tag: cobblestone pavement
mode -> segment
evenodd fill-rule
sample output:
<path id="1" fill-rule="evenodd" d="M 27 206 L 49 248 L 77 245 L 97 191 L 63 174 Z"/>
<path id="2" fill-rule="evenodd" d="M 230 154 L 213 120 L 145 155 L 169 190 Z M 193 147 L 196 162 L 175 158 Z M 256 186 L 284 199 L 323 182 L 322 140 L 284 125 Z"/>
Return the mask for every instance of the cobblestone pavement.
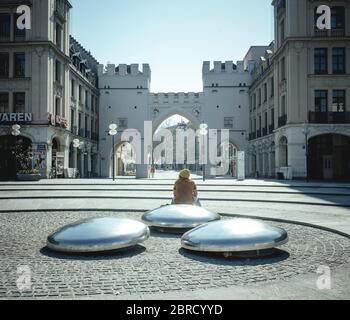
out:
<path id="1" fill-rule="evenodd" d="M 0 213 L 0 298 L 86 298 L 90 296 L 124 296 L 136 294 L 159 294 L 187 290 L 222 288 L 237 285 L 267 284 L 276 280 L 289 280 L 297 276 L 311 273 L 315 274 L 320 265 L 329 266 L 332 270 L 350 263 L 350 240 L 337 234 L 309 227 L 291 224 L 270 222 L 285 229 L 289 232 L 290 242 L 282 247 L 278 255 L 263 259 L 225 259 L 218 256 L 201 255 L 180 250 L 180 237 L 176 235 L 154 234 L 144 244 L 130 251 L 98 256 L 73 256 L 54 253 L 45 248 L 46 236 L 63 225 L 85 218 L 97 216 L 116 216 L 140 219 L 141 213 L 114 214 L 110 212 L 89 213 L 77 212 L 73 213 L 59 212 L 34 213 Z M 31 289 L 20 292 L 16 285 L 21 278 L 21 266 L 29 266 L 31 273 Z"/>

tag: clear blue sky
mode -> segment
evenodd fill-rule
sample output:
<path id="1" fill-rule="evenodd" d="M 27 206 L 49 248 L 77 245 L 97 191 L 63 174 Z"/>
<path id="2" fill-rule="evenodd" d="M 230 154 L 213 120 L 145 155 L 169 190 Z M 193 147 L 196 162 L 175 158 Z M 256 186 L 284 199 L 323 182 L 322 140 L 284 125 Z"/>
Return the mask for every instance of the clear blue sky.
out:
<path id="1" fill-rule="evenodd" d="M 85 48 L 90 50 L 97 60 L 104 65 L 108 62 L 117 64 L 122 63 L 149 63 L 152 71 L 152 92 L 202 91 L 201 69 L 203 61 L 226 60 L 241 60 L 251 45 L 267 45 L 273 38 L 273 25 L 271 0 L 99 0 L 71 0 L 73 7 L 71 14 L 71 33 Z"/>

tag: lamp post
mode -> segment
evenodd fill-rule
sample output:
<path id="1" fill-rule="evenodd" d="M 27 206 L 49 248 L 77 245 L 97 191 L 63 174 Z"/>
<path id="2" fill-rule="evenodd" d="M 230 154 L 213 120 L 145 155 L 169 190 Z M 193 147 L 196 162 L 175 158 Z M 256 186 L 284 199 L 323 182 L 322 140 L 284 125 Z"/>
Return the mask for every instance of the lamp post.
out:
<path id="1" fill-rule="evenodd" d="M 77 149 L 76 150 L 80 149 L 81 150 L 83 148 L 84 144 L 84 142 L 83 142 L 78 139 L 74 139 L 73 142 L 73 148 Z M 77 178 L 77 161 L 73 161 L 75 162 L 75 168 L 74 177 Z"/>
<path id="2" fill-rule="evenodd" d="M 203 142 L 202 146 L 203 166 L 203 182 L 205 182 L 206 178 L 205 173 L 206 175 L 205 171 L 206 167 L 205 162 L 205 138 L 208 133 L 208 125 L 203 122 L 200 126 L 200 128 L 199 133 L 201 137 L 202 135 Z"/>
<path id="3" fill-rule="evenodd" d="M 119 127 L 115 124 L 110 124 L 109 127 L 109 134 L 112 138 L 112 163 L 113 161 L 112 167 L 113 181 L 115 181 L 115 157 L 114 146 L 115 142 L 114 138 L 117 133 L 117 128 Z"/>
<path id="4" fill-rule="evenodd" d="M 309 182 L 309 169 L 308 171 L 309 163 L 309 152 L 308 139 L 310 132 L 310 128 L 309 128 L 307 123 L 304 123 L 303 129 L 302 131 L 305 136 L 305 144 L 306 166 L 306 181 Z"/>
<path id="5" fill-rule="evenodd" d="M 16 174 L 18 169 L 17 152 L 17 139 L 21 132 L 20 133 L 21 126 L 17 124 L 16 124 L 12 126 L 12 128 L 11 135 L 15 137 L 15 145 L 14 149 L 15 153 L 15 158 Z"/>

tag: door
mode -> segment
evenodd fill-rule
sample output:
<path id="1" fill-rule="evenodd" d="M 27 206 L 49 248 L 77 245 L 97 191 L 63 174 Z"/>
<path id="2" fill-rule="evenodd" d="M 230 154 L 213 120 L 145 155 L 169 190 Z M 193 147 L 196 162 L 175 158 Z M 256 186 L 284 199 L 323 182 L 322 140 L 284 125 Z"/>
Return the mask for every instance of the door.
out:
<path id="1" fill-rule="evenodd" d="M 323 155 L 323 175 L 324 179 L 328 180 L 333 179 L 333 156 L 329 155 L 325 155 L 324 157 Z"/>

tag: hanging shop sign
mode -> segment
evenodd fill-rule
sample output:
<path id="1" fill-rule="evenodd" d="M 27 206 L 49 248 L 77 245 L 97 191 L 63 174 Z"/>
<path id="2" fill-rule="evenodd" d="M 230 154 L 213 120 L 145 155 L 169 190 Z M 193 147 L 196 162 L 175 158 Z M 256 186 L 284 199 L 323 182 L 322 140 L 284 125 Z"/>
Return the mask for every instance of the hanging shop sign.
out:
<path id="1" fill-rule="evenodd" d="M 33 117 L 31 113 L 0 113 L 0 123 L 29 123 L 33 121 Z"/>
<path id="2" fill-rule="evenodd" d="M 66 119 L 62 117 L 57 115 L 49 114 L 48 118 L 49 124 L 50 124 L 54 126 L 65 128 L 67 128 L 68 124 L 67 120 Z"/>

